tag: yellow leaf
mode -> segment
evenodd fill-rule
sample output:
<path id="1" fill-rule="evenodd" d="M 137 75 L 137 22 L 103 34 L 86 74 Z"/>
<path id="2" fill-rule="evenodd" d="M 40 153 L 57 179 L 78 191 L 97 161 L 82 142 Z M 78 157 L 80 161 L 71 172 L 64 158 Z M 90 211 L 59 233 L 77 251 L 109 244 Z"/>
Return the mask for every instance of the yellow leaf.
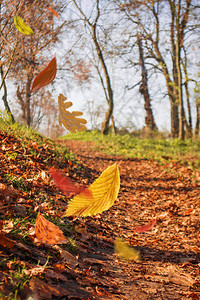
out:
<path id="1" fill-rule="evenodd" d="M 119 190 L 120 186 L 120 179 L 118 167 L 116 163 L 109 167 L 101 174 L 99 178 L 97 178 L 89 188 L 91 192 L 91 197 L 87 197 L 83 192 L 75 196 L 70 202 L 64 216 L 68 216 L 72 215 L 77 216 L 89 216 L 97 214 L 109 209 L 114 203 L 118 195 Z"/>
<path id="2" fill-rule="evenodd" d="M 120 238 L 116 238 L 115 243 L 115 253 L 120 257 L 126 260 L 133 260 L 138 261 L 140 258 L 140 252 L 129 246 Z"/>
<path id="3" fill-rule="evenodd" d="M 25 23 L 21 17 L 17 16 L 15 16 L 14 19 L 14 23 L 17 29 L 17 30 L 26 35 L 33 35 L 34 33 L 32 29 Z"/>
<path id="4" fill-rule="evenodd" d="M 67 109 L 73 105 L 72 102 L 69 101 L 65 102 L 66 98 L 67 99 L 63 94 L 59 94 L 58 98 L 59 108 L 59 124 L 61 125 L 63 124 L 65 128 L 71 132 L 82 131 L 87 129 L 85 125 L 87 122 L 85 119 L 81 118 L 76 118 L 83 115 L 83 113 L 78 111 L 76 111 L 70 112 L 65 109 Z"/>

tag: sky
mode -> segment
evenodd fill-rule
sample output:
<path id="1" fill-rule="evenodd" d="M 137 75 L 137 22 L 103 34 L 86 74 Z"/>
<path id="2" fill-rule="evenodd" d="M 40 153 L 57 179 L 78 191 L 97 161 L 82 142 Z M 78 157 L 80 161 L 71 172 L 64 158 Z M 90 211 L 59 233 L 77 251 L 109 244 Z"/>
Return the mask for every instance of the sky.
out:
<path id="1" fill-rule="evenodd" d="M 112 84 L 114 92 L 114 116 L 117 127 L 121 128 L 125 127 L 131 131 L 137 129 L 141 129 L 144 125 L 145 113 L 144 108 L 144 101 L 139 91 L 139 85 L 134 89 L 125 89 L 121 87 L 124 85 L 129 86 L 133 85 L 140 80 L 140 72 L 136 73 L 136 71 L 132 69 L 124 69 L 117 65 L 116 61 L 108 61 L 108 68 L 111 75 Z M 79 87 L 77 83 L 71 79 L 70 75 L 58 71 L 56 79 L 46 89 L 52 90 L 53 97 L 57 103 L 57 98 L 60 93 L 64 94 L 73 104 L 71 110 L 76 110 L 84 112 L 83 116 L 88 122 L 87 128 L 91 130 L 91 126 L 99 126 L 103 120 L 107 106 L 102 87 L 97 82 L 95 77 L 90 85 Z M 160 75 L 158 76 L 149 76 L 149 89 L 152 102 L 151 101 L 155 121 L 160 131 L 170 131 L 170 105 L 168 97 L 164 97 L 166 90 L 164 78 Z M 62 42 L 62 47 L 56 48 L 52 50 L 52 53 L 49 53 L 49 62 L 56 50 L 56 53 L 58 64 L 62 59 L 64 48 L 69 49 L 72 37 L 65 37 Z M 8 100 L 14 100 L 16 97 L 12 83 L 8 79 L 7 83 L 8 87 Z M 192 64 L 196 65 L 197 58 L 197 54 L 195 50 L 191 59 Z M 4 109 L 3 103 L 0 99 L 0 110 Z M 195 115 L 194 102 L 193 105 L 193 116 L 195 121 Z M 3 92 L 1 89 L 0 94 L 0 98 L 2 100 Z"/>

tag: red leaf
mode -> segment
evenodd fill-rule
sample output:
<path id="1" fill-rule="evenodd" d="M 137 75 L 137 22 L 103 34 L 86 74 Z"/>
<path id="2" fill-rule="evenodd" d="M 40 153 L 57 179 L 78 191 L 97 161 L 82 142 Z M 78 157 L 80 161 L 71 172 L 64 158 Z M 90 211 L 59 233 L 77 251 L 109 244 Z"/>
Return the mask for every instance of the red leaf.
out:
<path id="1" fill-rule="evenodd" d="M 153 229 L 154 225 L 156 225 L 157 221 L 156 219 L 154 219 L 150 220 L 147 224 L 140 226 L 138 226 L 133 229 L 135 232 L 139 232 L 140 233 L 149 231 Z"/>
<path id="2" fill-rule="evenodd" d="M 58 19 L 59 17 L 59 16 L 57 12 L 53 9 L 51 7 L 47 7 L 47 9 L 53 13 Z"/>
<path id="3" fill-rule="evenodd" d="M 56 75 L 57 71 L 57 66 L 56 57 L 54 57 L 49 63 L 35 78 L 32 84 L 32 86 L 31 91 L 35 91 L 38 90 L 42 87 L 46 86 L 47 85 L 53 81 Z"/>
<path id="4" fill-rule="evenodd" d="M 74 184 L 68 179 L 64 173 L 54 168 L 50 168 L 50 170 L 49 171 L 55 183 L 60 190 L 67 196 L 68 196 L 73 193 L 74 194 L 84 193 L 86 197 L 87 196 L 91 196 L 91 192 L 90 190 L 80 186 L 78 186 Z"/>

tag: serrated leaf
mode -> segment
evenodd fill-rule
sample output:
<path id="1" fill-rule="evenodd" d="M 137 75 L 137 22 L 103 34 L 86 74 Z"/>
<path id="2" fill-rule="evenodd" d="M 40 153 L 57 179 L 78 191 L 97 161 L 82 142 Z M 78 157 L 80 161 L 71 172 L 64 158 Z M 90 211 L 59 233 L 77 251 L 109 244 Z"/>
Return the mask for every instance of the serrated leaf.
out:
<path id="1" fill-rule="evenodd" d="M 36 219 L 35 228 L 35 232 L 37 239 L 38 239 L 45 244 L 53 245 L 56 244 L 64 243 L 67 241 L 65 236 L 64 236 L 62 231 L 60 230 L 58 226 L 47 220 L 42 216 L 40 212 L 39 212 Z"/>
<path id="2" fill-rule="evenodd" d="M 17 16 L 14 17 L 14 22 L 15 26 L 17 29 L 17 30 L 26 35 L 33 35 L 34 33 L 32 29 L 25 23 L 21 17 Z"/>
<path id="3" fill-rule="evenodd" d="M 57 66 L 56 57 L 54 57 L 49 63 L 35 78 L 32 84 L 31 91 L 35 91 L 40 89 L 40 88 L 45 86 L 52 82 L 54 79 L 56 75 L 57 71 Z"/>
<path id="4" fill-rule="evenodd" d="M 115 252 L 119 257 L 124 259 L 127 260 L 133 260 L 138 261 L 140 259 L 140 255 L 139 251 L 138 251 L 131 247 L 125 242 L 120 238 L 118 236 L 115 241 Z"/>
<path id="5" fill-rule="evenodd" d="M 65 100 L 67 99 L 63 94 L 59 94 L 58 98 L 59 108 L 59 124 L 61 125 L 63 124 L 65 128 L 71 132 L 82 131 L 87 129 L 85 125 L 87 122 L 85 119 L 81 118 L 76 118 L 83 115 L 83 113 L 78 111 L 69 112 L 67 109 L 73 105 L 72 102 L 68 101 Z"/>
<path id="6" fill-rule="evenodd" d="M 120 186 L 120 179 L 118 167 L 116 163 L 109 167 L 101 174 L 99 178 L 97 178 L 89 188 L 90 192 L 91 190 L 92 197 L 86 197 L 85 194 L 81 193 L 75 196 L 70 202 L 64 216 L 68 216 L 72 215 L 77 216 L 91 216 L 109 209 L 114 203 L 118 195 L 119 190 Z"/>

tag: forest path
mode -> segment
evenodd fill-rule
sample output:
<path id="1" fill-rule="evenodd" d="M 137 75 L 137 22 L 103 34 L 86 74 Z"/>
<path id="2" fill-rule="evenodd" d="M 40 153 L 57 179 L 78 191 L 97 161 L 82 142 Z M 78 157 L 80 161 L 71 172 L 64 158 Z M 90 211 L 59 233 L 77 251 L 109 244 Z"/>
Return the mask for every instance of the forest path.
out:
<path id="1" fill-rule="evenodd" d="M 134 159 L 127 159 L 121 156 L 111 156 L 97 150 L 92 142 L 84 142 L 72 140 L 57 141 L 65 146 L 73 153 L 77 155 L 77 159 L 84 168 L 86 177 L 89 177 L 89 182 L 93 182 L 107 167 L 116 162 L 119 168 L 121 183 L 119 195 L 113 207 L 99 215 L 78 220 L 77 241 L 79 248 L 79 259 L 83 264 L 85 275 L 79 284 L 92 293 L 94 298 L 90 298 L 87 293 L 86 298 L 82 295 L 82 299 L 189 299 L 200 299 L 200 240 L 199 236 L 200 190 L 199 173 L 194 173 L 190 168 L 170 159 L 161 164 L 153 160 Z M 137 262 L 130 262 L 119 259 L 114 253 L 114 242 L 116 237 L 121 237 L 132 246 L 139 250 L 141 255 L 141 260 Z M 136 232 L 135 228 L 142 225 L 149 224 L 156 219 L 156 223 L 151 230 L 144 232 Z M 86 288 L 88 283 L 90 289 Z"/>

